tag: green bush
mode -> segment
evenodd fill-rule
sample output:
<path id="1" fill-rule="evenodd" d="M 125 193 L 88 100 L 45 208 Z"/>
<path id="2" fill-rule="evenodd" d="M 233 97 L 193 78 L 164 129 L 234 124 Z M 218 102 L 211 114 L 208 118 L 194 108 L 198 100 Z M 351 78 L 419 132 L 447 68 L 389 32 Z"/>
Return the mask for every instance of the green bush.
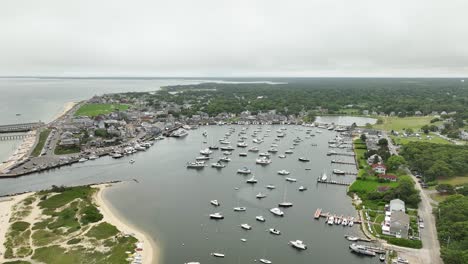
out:
<path id="1" fill-rule="evenodd" d="M 88 206 L 84 208 L 81 213 L 82 217 L 81 218 L 81 223 L 84 225 L 88 225 L 86 224 L 97 222 L 101 220 L 102 220 L 103 216 L 95 206 Z"/>
<path id="2" fill-rule="evenodd" d="M 30 227 L 30 223 L 26 222 L 19 221 L 15 222 L 11 225 L 11 228 L 15 231 L 22 232 L 26 230 Z"/>
<path id="3" fill-rule="evenodd" d="M 412 240 L 399 238 L 389 237 L 385 239 L 389 242 L 389 243 L 394 245 L 412 248 L 418 249 L 422 248 L 422 242 L 419 240 Z"/>

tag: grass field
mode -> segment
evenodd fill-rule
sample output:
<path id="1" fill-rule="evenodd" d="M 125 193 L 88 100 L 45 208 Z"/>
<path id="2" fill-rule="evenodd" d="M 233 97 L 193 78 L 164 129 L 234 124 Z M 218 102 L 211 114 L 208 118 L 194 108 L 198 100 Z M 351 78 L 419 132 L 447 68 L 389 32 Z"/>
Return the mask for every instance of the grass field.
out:
<path id="1" fill-rule="evenodd" d="M 128 109 L 130 105 L 122 104 L 86 104 L 82 106 L 76 111 L 75 116 L 85 116 L 94 117 L 103 114 L 108 114 L 113 112 L 117 110 L 123 111 Z"/>
<path id="2" fill-rule="evenodd" d="M 440 178 L 437 180 L 439 184 L 450 184 L 454 186 L 458 185 L 462 185 L 468 183 L 468 176 L 461 177 L 459 176 L 460 177 L 446 178 Z"/>
<path id="3" fill-rule="evenodd" d="M 445 139 L 444 139 L 433 133 L 429 133 L 429 136 L 431 136 L 431 138 L 427 138 L 425 134 L 421 135 L 421 139 L 418 139 L 420 138 L 414 136 L 410 137 L 396 136 L 392 135 L 390 136 L 393 141 L 396 145 L 404 145 L 410 142 L 426 142 L 438 144 L 452 144 L 452 143 Z"/>
<path id="4" fill-rule="evenodd" d="M 398 186 L 398 182 L 385 182 L 381 183 L 379 182 L 375 179 L 370 179 L 366 180 L 357 180 L 350 186 L 349 191 L 359 193 L 366 193 L 376 191 L 378 186 L 387 186 L 394 187 Z"/>
<path id="5" fill-rule="evenodd" d="M 58 145 L 54 150 L 54 154 L 57 155 L 63 155 L 68 154 L 79 153 L 81 149 L 78 146 L 66 147 Z"/>
<path id="6" fill-rule="evenodd" d="M 32 156 L 36 157 L 39 156 L 42 150 L 49 135 L 51 131 L 50 129 L 46 129 L 40 132 L 40 133 L 38 142 L 34 149 L 32 153 Z"/>
<path id="7" fill-rule="evenodd" d="M 383 124 L 379 124 L 373 125 L 373 128 L 382 130 L 391 131 L 391 130 L 400 131 L 410 128 L 414 130 L 418 130 L 423 126 L 429 124 L 433 117 L 428 116 L 425 116 L 421 117 L 406 117 L 402 118 L 398 117 L 379 117 L 384 121 Z"/>

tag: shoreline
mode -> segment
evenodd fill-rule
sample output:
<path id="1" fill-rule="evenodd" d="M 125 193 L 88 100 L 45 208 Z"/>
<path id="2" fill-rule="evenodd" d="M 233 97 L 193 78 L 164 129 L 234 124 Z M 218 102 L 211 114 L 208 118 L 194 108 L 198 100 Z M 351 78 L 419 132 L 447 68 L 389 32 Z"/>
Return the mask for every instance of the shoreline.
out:
<path id="1" fill-rule="evenodd" d="M 105 198 L 105 194 L 106 190 L 110 187 L 114 187 L 114 184 L 99 184 L 90 186 L 99 189 L 95 195 L 95 200 L 97 205 L 104 217 L 103 220 L 115 226 L 122 232 L 126 234 L 130 234 L 140 241 L 143 245 L 143 250 L 141 253 L 143 261 L 141 262 L 144 264 L 159 264 L 159 258 L 160 254 L 159 249 L 155 242 L 151 238 L 150 236 L 146 234 L 130 223 L 123 217 L 119 214 L 109 201 Z"/>
<path id="2" fill-rule="evenodd" d="M 77 102 L 68 102 L 66 103 L 65 103 L 60 112 L 55 115 L 52 119 L 51 123 L 62 117 L 68 113 L 71 109 L 79 103 Z"/>
<path id="3" fill-rule="evenodd" d="M 29 134 L 29 136 L 25 137 L 20 144 L 9 158 L 1 163 L 0 164 L 0 173 L 3 173 L 20 162 L 28 157 L 32 151 L 36 143 L 38 136 L 37 130 L 33 130 L 28 132 L 25 134 Z"/>

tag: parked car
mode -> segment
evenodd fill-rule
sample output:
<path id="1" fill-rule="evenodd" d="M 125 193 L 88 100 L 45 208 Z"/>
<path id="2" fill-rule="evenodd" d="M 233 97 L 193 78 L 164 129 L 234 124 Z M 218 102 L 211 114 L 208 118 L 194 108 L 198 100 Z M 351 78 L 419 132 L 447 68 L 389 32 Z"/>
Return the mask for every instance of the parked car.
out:
<path id="1" fill-rule="evenodd" d="M 419 225 L 420 228 L 424 228 L 424 223 L 422 222 L 420 222 Z"/>

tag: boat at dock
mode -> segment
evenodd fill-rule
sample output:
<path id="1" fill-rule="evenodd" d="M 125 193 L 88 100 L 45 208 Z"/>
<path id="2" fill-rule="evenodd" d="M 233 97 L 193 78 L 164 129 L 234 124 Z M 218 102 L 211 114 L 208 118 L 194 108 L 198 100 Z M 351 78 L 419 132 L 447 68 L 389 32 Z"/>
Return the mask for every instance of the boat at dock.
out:
<path id="1" fill-rule="evenodd" d="M 349 247 L 353 252 L 364 255 L 369 256 L 375 256 L 376 254 L 376 253 L 368 249 L 366 246 L 353 243 Z"/>
<path id="2" fill-rule="evenodd" d="M 341 170 L 337 169 L 333 169 L 333 173 L 337 175 L 345 175 L 345 172 Z"/>
<path id="3" fill-rule="evenodd" d="M 355 236 L 351 236 L 345 235 L 345 238 L 350 241 L 359 241 L 360 239 L 360 238 Z"/>
<path id="4" fill-rule="evenodd" d="M 210 146 L 207 148 L 210 150 L 217 150 L 220 148 L 218 146 L 214 145 Z"/>
<path id="5" fill-rule="evenodd" d="M 239 142 L 238 144 L 237 142 L 237 147 L 244 148 L 246 148 L 248 146 L 247 143 L 243 142 Z"/>
<path id="6" fill-rule="evenodd" d="M 222 157 L 218 160 L 221 161 L 225 162 L 229 162 L 232 160 L 228 157 Z"/>
<path id="7" fill-rule="evenodd" d="M 233 151 L 234 149 L 232 146 L 228 145 L 229 146 L 221 147 L 220 146 L 220 150 L 225 151 Z"/>
<path id="8" fill-rule="evenodd" d="M 329 216 L 328 219 L 327 224 L 329 225 L 333 225 L 334 221 L 334 216 Z"/>
<path id="9" fill-rule="evenodd" d="M 200 154 L 205 155 L 209 155 L 213 153 L 209 148 L 205 148 L 207 149 L 200 150 Z"/>
<path id="10" fill-rule="evenodd" d="M 314 216 L 315 219 L 319 219 L 321 215 L 322 209 L 320 208 L 318 208 L 315 213 Z"/>
<path id="11" fill-rule="evenodd" d="M 201 156 L 194 158 L 198 161 L 208 160 L 211 158 L 208 156 Z"/>
<path id="12" fill-rule="evenodd" d="M 308 190 L 307 189 L 307 187 L 303 186 L 300 186 L 298 189 L 300 192 Z"/>
<path id="13" fill-rule="evenodd" d="M 200 169 L 205 167 L 206 166 L 204 162 L 202 161 L 197 161 L 195 162 L 188 162 L 186 166 L 187 168 Z"/>
<path id="14" fill-rule="evenodd" d="M 173 137 L 179 138 L 184 137 L 188 135 L 188 132 L 184 129 L 177 129 L 177 130 L 171 133 L 170 136 Z"/>
<path id="15" fill-rule="evenodd" d="M 296 182 L 297 180 L 298 179 L 287 177 L 284 179 L 289 182 Z"/>
<path id="16" fill-rule="evenodd" d="M 380 254 L 379 259 L 381 262 L 384 262 L 386 258 L 385 254 Z"/>
<path id="17" fill-rule="evenodd" d="M 81 158 L 77 161 L 81 163 L 88 161 L 88 159 L 83 157 L 84 158 Z"/>
<path id="18" fill-rule="evenodd" d="M 242 157 L 246 157 L 247 155 L 247 153 L 243 152 L 238 154 L 240 155 L 238 156 Z"/>

